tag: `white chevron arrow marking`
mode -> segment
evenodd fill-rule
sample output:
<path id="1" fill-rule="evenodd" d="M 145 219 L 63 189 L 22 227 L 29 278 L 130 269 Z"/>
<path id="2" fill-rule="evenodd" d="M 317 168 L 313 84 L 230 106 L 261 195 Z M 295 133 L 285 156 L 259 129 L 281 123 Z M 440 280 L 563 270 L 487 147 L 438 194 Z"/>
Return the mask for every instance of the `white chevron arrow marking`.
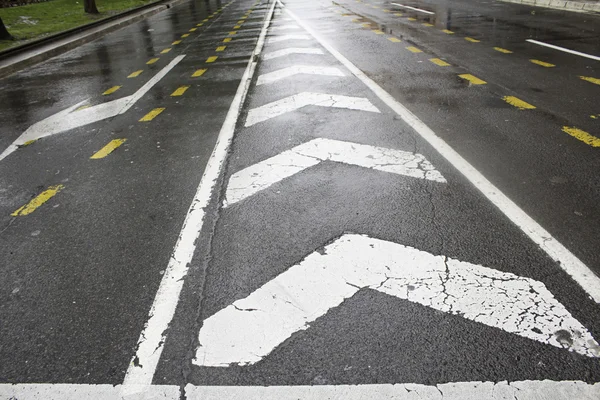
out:
<path id="1" fill-rule="evenodd" d="M 323 161 L 331 161 L 368 168 L 390 173 L 445 183 L 444 177 L 422 155 L 398 150 L 348 142 L 319 138 L 303 144 L 239 171 L 231 176 L 227 188 L 224 203 L 224 207 L 234 204 L 282 180 L 318 164 Z"/>
<path id="2" fill-rule="evenodd" d="M 76 109 L 87 102 L 87 100 L 81 102 L 32 125 L 0 155 L 0 161 L 26 143 L 35 140 L 106 119 L 126 112 L 161 79 L 185 57 L 185 55 L 178 56 L 154 76 L 144 85 L 132 95 L 94 106 L 79 110 Z"/>
<path id="3" fill-rule="evenodd" d="M 322 50 L 317 48 L 287 48 L 285 49 L 279 50 L 269 53 L 268 53 L 263 56 L 263 60 L 269 60 L 293 54 L 318 54 L 320 55 L 324 54 Z"/>
<path id="4" fill-rule="evenodd" d="M 336 67 L 308 66 L 302 65 L 297 65 L 284 68 L 271 72 L 260 75 L 257 80 L 257 85 L 268 84 L 299 74 L 323 75 L 343 77 L 344 75 L 340 69 Z"/>
<path id="5" fill-rule="evenodd" d="M 367 98 L 327 94 L 321 93 L 304 92 L 296 95 L 290 96 L 262 106 L 249 111 L 245 125 L 247 127 L 255 124 L 298 109 L 310 105 L 320 106 L 325 107 L 342 108 L 380 113 L 380 112 Z"/>
<path id="6" fill-rule="evenodd" d="M 249 365 L 258 362 L 297 331 L 308 329 L 311 323 L 362 289 L 372 289 L 412 302 L 496 328 L 536 341 L 575 352 L 588 357 L 600 357 L 598 344 L 588 331 L 553 296 L 542 283 L 531 279 L 442 256 L 438 256 L 406 246 L 361 235 L 345 235 L 320 251 L 316 251 L 245 298 L 237 301 L 205 320 L 199 334 L 199 345 L 194 363 L 201 366 L 224 367 L 234 364 Z"/>
<path id="7" fill-rule="evenodd" d="M 274 37 L 269 39 L 269 43 L 274 43 L 291 40 L 308 40 L 311 38 L 307 35 L 303 34 L 291 34 L 289 35 L 283 35 Z"/>

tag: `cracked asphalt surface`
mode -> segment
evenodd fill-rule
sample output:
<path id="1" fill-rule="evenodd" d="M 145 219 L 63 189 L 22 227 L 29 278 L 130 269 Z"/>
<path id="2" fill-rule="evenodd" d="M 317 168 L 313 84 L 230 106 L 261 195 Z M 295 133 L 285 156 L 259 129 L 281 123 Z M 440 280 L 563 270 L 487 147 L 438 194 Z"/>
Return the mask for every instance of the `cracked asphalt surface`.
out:
<path id="1" fill-rule="evenodd" d="M 580 77 L 600 78 L 598 61 L 525 42 L 531 39 L 599 56 L 600 17 L 493 1 L 435 0 L 400 2 L 366 0 L 314 1 L 288 0 L 275 7 L 224 165 L 204 215 L 174 315 L 157 348 L 163 350 L 150 383 L 177 386 L 185 399 L 185 386 L 228 386 L 365 385 L 410 383 L 434 386 L 453 382 L 576 381 L 599 383 L 600 307 L 572 277 L 480 191 L 448 160 L 318 40 L 323 40 L 414 114 L 595 273 L 600 275 L 600 183 L 598 179 L 600 136 L 600 85 Z M 219 139 L 219 135 L 273 3 L 266 0 L 205 1 L 191 0 L 0 81 L 1 152 L 33 124 L 84 100 L 91 107 L 134 93 L 178 55 L 186 56 L 125 113 L 38 140 L 18 149 L 0 164 L 0 383 L 122 384 L 131 362 L 143 366 L 137 355 L 140 339 L 190 206 Z M 335 305 L 325 305 L 336 289 L 311 297 L 320 313 L 309 313 L 308 302 L 282 299 L 302 313 L 305 322 L 253 362 L 209 367 L 196 358 L 205 324 L 226 312 L 264 315 L 267 306 L 254 298 L 281 280 L 281 293 L 311 293 L 304 285 L 328 267 L 321 280 L 351 265 L 364 272 L 382 271 L 365 281 L 344 279 L 353 289 Z M 349 245 L 336 260 L 336 242 L 348 237 L 373 238 L 430 254 L 436 262 L 418 264 L 417 256 L 388 276 L 394 256 Z M 273 318 L 261 336 L 232 319 L 219 339 L 226 343 L 230 334 L 246 334 L 248 343 L 260 343 L 290 321 L 273 311 Z M 259 77 L 295 66 L 310 66 L 312 73 L 288 73 L 271 81 Z M 312 260 L 323 260 L 312 275 L 299 273 L 286 282 L 286 275 Z M 115 140 L 122 140 L 96 159 L 89 159 Z M 548 69 L 529 60 L 553 64 Z M 62 184 L 55 194 L 46 190 Z"/>

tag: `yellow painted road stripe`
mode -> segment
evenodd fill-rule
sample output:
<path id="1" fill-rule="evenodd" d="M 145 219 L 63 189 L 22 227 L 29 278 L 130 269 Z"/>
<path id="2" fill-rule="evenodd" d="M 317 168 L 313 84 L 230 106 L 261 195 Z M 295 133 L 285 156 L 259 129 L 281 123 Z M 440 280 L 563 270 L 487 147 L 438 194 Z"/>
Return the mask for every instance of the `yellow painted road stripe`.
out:
<path id="1" fill-rule="evenodd" d="M 222 41 L 225 43 L 227 43 L 231 42 L 232 38 L 226 38 Z"/>
<path id="2" fill-rule="evenodd" d="M 504 96 L 503 99 L 505 101 L 509 104 L 518 108 L 521 110 L 532 109 L 536 109 L 536 107 L 516 97 L 512 96 Z"/>
<path id="3" fill-rule="evenodd" d="M 231 36 L 236 34 L 238 32 L 236 31 L 232 31 L 230 32 L 229 33 L 230 37 Z"/>
<path id="4" fill-rule="evenodd" d="M 157 116 L 165 110 L 165 108 L 155 108 L 139 120 L 141 122 L 146 122 L 151 121 Z"/>
<path id="5" fill-rule="evenodd" d="M 203 75 L 207 70 L 208 69 L 199 69 L 195 71 L 192 75 L 192 77 L 199 77 Z"/>
<path id="6" fill-rule="evenodd" d="M 459 77 L 468 81 L 472 84 L 477 85 L 482 85 L 488 83 L 470 74 L 460 74 Z"/>
<path id="7" fill-rule="evenodd" d="M 199 23 L 195 26 L 199 27 L 203 26 L 203 23 Z"/>
<path id="8" fill-rule="evenodd" d="M 138 77 L 142 72 L 143 74 L 143 70 L 138 70 L 134 72 L 129 75 L 128 74 L 128 78 L 133 78 Z"/>
<path id="9" fill-rule="evenodd" d="M 413 46 L 409 46 L 408 48 L 407 46 L 407 50 L 408 50 L 414 53 L 419 53 L 423 52 L 419 49 Z"/>
<path id="10" fill-rule="evenodd" d="M 183 41 L 179 40 L 177 40 L 173 42 L 172 45 L 177 45 L 181 43 Z"/>
<path id="11" fill-rule="evenodd" d="M 556 65 L 549 63 L 534 59 L 530 59 L 530 62 L 534 63 L 534 64 L 549 68 L 554 67 Z"/>
<path id="12" fill-rule="evenodd" d="M 394 13 L 395 16 L 403 16 L 403 14 L 401 13 Z"/>
<path id="13" fill-rule="evenodd" d="M 387 9 L 383 9 L 383 12 L 388 13 L 391 11 Z"/>
<path id="14" fill-rule="evenodd" d="M 470 37 L 465 37 L 465 41 L 466 40 L 473 43 L 478 43 L 481 41 Z"/>
<path id="15" fill-rule="evenodd" d="M 421 25 L 428 27 L 433 27 L 434 25 L 430 23 L 424 23 Z"/>
<path id="16" fill-rule="evenodd" d="M 573 127 L 563 126 L 562 130 L 568 134 L 585 143 L 593 147 L 600 147 L 600 138 L 594 136 L 583 130 Z"/>
<path id="17" fill-rule="evenodd" d="M 190 32 L 194 32 L 198 29 L 195 27 L 193 28 L 192 28 L 188 31 Z"/>
<path id="18" fill-rule="evenodd" d="M 54 196 L 65 187 L 59 184 L 60 185 L 51 186 L 47 189 L 34 198 L 29 202 L 12 213 L 11 216 L 25 216 L 30 214 Z"/>
<path id="19" fill-rule="evenodd" d="M 83 105 L 79 107 L 74 111 L 79 111 L 84 109 L 92 107 L 89 105 Z M 38 139 L 33 139 L 35 140 L 30 140 L 24 143 L 23 146 L 27 146 L 27 145 L 31 144 L 37 140 Z"/>
<path id="20" fill-rule="evenodd" d="M 241 27 L 241 25 L 236 25 L 232 28 L 235 29 L 240 29 Z"/>
<path id="21" fill-rule="evenodd" d="M 240 17 L 240 19 L 246 19 L 249 17 L 245 16 L 241 16 L 243 17 Z"/>
<path id="22" fill-rule="evenodd" d="M 150 65 L 156 63 L 159 59 L 160 58 L 153 58 L 151 59 L 145 64 Z"/>
<path id="23" fill-rule="evenodd" d="M 438 58 L 431 58 L 433 59 L 429 59 L 429 61 L 439 66 L 446 67 L 446 66 L 450 66 L 450 64 Z"/>
<path id="24" fill-rule="evenodd" d="M 127 140 L 125 139 L 116 139 L 112 140 L 100 150 L 90 157 L 90 159 L 101 159 L 107 156 L 120 146 Z"/>
<path id="25" fill-rule="evenodd" d="M 600 79 L 591 77 L 581 76 L 580 75 L 580 79 L 593 83 L 597 85 L 600 85 Z"/>
<path id="26" fill-rule="evenodd" d="M 174 91 L 170 96 L 173 97 L 180 96 L 184 94 L 189 88 L 191 86 L 187 85 L 183 85 L 185 86 L 181 86 Z"/>
<path id="27" fill-rule="evenodd" d="M 206 18 L 201 22 L 207 22 L 208 20 L 208 18 Z"/>
<path id="28" fill-rule="evenodd" d="M 374 30 L 371 32 L 373 32 L 378 35 L 380 35 L 384 34 L 384 32 L 380 30 Z"/>
<path id="29" fill-rule="evenodd" d="M 395 37 L 391 37 L 387 39 L 392 42 L 397 43 L 401 42 L 401 40 Z"/>
<path id="30" fill-rule="evenodd" d="M 246 21 L 242 20 L 240 20 L 236 22 L 238 23 L 236 24 L 240 25 L 244 23 Z"/>
<path id="31" fill-rule="evenodd" d="M 219 56 L 211 56 L 207 58 L 206 63 L 212 63 L 216 61 L 218 57 Z"/>
<path id="32" fill-rule="evenodd" d="M 226 48 L 226 46 L 219 46 L 216 48 L 216 52 L 221 52 L 225 50 Z"/>
<path id="33" fill-rule="evenodd" d="M 454 34 L 454 32 L 450 30 L 446 29 L 444 29 L 441 31 L 447 34 Z"/>
<path id="34" fill-rule="evenodd" d="M 369 23 L 364 23 L 360 25 L 365 28 L 370 28 L 371 24 Z"/>
<path id="35" fill-rule="evenodd" d="M 182 33 L 181 38 L 186 38 L 190 36 L 190 34 L 188 33 L 184 34 L 183 35 Z"/>
<path id="36" fill-rule="evenodd" d="M 494 51 L 495 50 L 502 53 L 507 54 L 509 54 L 514 53 L 512 51 L 499 47 L 494 47 Z"/>
<path id="37" fill-rule="evenodd" d="M 121 86 L 114 86 L 110 88 L 101 94 L 105 95 L 109 95 L 115 92 L 121 88 Z"/>
<path id="38" fill-rule="evenodd" d="M 160 54 L 165 54 L 171 51 L 171 48 L 166 48 L 160 52 L 162 53 Z"/>
<path id="39" fill-rule="evenodd" d="M 410 17 L 406 19 L 410 20 L 408 21 L 417 21 L 417 19 L 415 18 Z"/>

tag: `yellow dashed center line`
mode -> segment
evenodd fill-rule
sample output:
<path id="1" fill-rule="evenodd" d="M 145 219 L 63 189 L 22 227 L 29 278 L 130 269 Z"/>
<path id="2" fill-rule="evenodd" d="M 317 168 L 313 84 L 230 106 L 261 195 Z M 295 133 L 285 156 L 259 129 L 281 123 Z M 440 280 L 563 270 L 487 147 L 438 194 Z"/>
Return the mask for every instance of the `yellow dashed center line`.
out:
<path id="1" fill-rule="evenodd" d="M 173 97 L 180 96 L 184 94 L 189 88 L 191 86 L 187 85 L 183 85 L 185 86 L 181 86 L 174 91 L 170 96 Z"/>
<path id="2" fill-rule="evenodd" d="M 211 56 L 207 58 L 206 63 L 212 63 L 216 61 L 218 57 L 219 56 Z"/>
<path id="3" fill-rule="evenodd" d="M 127 140 L 125 139 L 116 139 L 112 140 L 100 150 L 90 157 L 90 159 L 101 159 L 107 156 L 120 146 Z"/>
<path id="4" fill-rule="evenodd" d="M 477 85 L 482 85 L 488 83 L 470 74 L 460 74 L 459 77 L 468 81 L 472 84 Z"/>
<path id="5" fill-rule="evenodd" d="M 222 41 L 225 43 L 228 43 L 232 41 L 232 38 L 226 38 Z"/>
<path id="6" fill-rule="evenodd" d="M 424 23 L 421 25 L 428 27 L 433 27 L 434 25 L 430 23 Z"/>
<path id="7" fill-rule="evenodd" d="M 183 35 L 182 33 L 181 38 L 186 38 L 190 36 L 190 34 L 188 33 L 184 34 Z"/>
<path id="8" fill-rule="evenodd" d="M 404 15 L 401 13 L 394 13 L 395 16 L 399 16 L 399 17 Z"/>
<path id="9" fill-rule="evenodd" d="M 153 58 L 151 59 L 145 64 L 150 65 L 156 63 L 159 59 L 160 58 Z"/>
<path id="10" fill-rule="evenodd" d="M 121 88 L 121 86 L 114 86 L 110 88 L 101 94 L 105 95 L 109 95 L 115 92 Z"/>
<path id="11" fill-rule="evenodd" d="M 573 127 L 563 126 L 562 130 L 566 133 L 587 144 L 593 147 L 600 147 L 600 138 L 594 136 L 583 130 Z"/>
<path id="12" fill-rule="evenodd" d="M 195 71 L 192 75 L 192 77 L 199 77 L 203 75 L 207 70 L 208 69 L 199 69 Z"/>
<path id="13" fill-rule="evenodd" d="M 373 32 L 378 35 L 380 35 L 384 34 L 384 32 L 380 30 L 374 30 L 371 32 Z"/>
<path id="14" fill-rule="evenodd" d="M 34 198 L 29 202 L 12 213 L 11 216 L 25 216 L 30 214 L 54 196 L 65 187 L 59 184 L 60 185 L 51 186 L 47 189 Z"/>
<path id="15" fill-rule="evenodd" d="M 494 47 L 493 49 L 497 51 L 505 54 L 509 54 L 513 53 L 512 51 L 499 47 Z"/>
<path id="16" fill-rule="evenodd" d="M 146 122 L 151 121 L 166 109 L 164 108 L 155 108 L 139 120 L 141 122 Z"/>
<path id="17" fill-rule="evenodd" d="M 536 109 L 536 107 L 516 97 L 512 96 L 506 96 L 502 99 L 509 104 L 522 110 L 532 109 Z"/>
<path id="18" fill-rule="evenodd" d="M 229 33 L 230 37 L 231 36 L 236 34 L 238 32 L 236 31 L 232 31 L 230 32 Z"/>
<path id="19" fill-rule="evenodd" d="M 177 40 L 173 42 L 172 45 L 177 45 L 181 43 L 183 41 L 179 40 Z"/>
<path id="20" fill-rule="evenodd" d="M 415 18 L 410 17 L 406 19 L 410 20 L 408 21 L 417 21 L 417 19 Z"/>
<path id="21" fill-rule="evenodd" d="M 430 58 L 429 61 L 439 66 L 446 67 L 446 66 L 450 66 L 450 64 L 438 58 Z"/>
<path id="22" fill-rule="evenodd" d="M 171 48 L 166 48 L 160 52 L 162 53 L 160 54 L 165 54 L 171 51 Z"/>
<path id="23" fill-rule="evenodd" d="M 444 29 L 441 31 L 447 34 L 454 34 L 454 32 L 450 30 L 446 29 Z"/>
<path id="24" fill-rule="evenodd" d="M 232 28 L 234 29 L 240 29 L 241 27 L 241 25 L 237 25 Z"/>
<path id="25" fill-rule="evenodd" d="M 195 26 L 199 27 L 203 26 L 203 23 L 199 23 Z"/>
<path id="26" fill-rule="evenodd" d="M 370 23 L 364 23 L 360 25 L 365 28 L 369 28 L 371 27 Z"/>
<path id="27" fill-rule="evenodd" d="M 190 32 L 194 32 L 198 29 L 196 28 L 192 28 L 188 31 Z"/>
<path id="28" fill-rule="evenodd" d="M 465 41 L 466 40 L 473 43 L 478 43 L 481 41 L 470 37 L 465 37 Z"/>
<path id="29" fill-rule="evenodd" d="M 206 18 L 201 22 L 207 22 L 208 20 L 208 18 Z"/>
<path id="30" fill-rule="evenodd" d="M 142 72 L 143 74 L 143 70 L 138 70 L 134 72 L 129 75 L 128 74 L 128 78 L 133 78 L 138 77 Z"/>
<path id="31" fill-rule="evenodd" d="M 383 9 L 383 12 L 388 13 L 391 11 L 387 9 Z"/>
<path id="32" fill-rule="evenodd" d="M 220 46 L 216 48 L 216 52 L 221 52 L 225 50 L 226 48 L 226 46 Z"/>
<path id="33" fill-rule="evenodd" d="M 240 25 L 244 23 L 246 21 L 240 20 L 236 22 L 238 23 L 236 24 Z"/>
<path id="34" fill-rule="evenodd" d="M 542 66 L 548 68 L 555 67 L 555 65 L 550 63 L 549 63 L 534 59 L 530 59 L 530 62 L 534 63 L 534 64 Z"/>
<path id="35" fill-rule="evenodd" d="M 74 111 L 80 111 L 87 108 L 90 108 L 90 105 L 84 105 L 79 107 Z M 30 140 L 26 142 L 23 146 L 25 146 L 31 144 L 37 140 L 35 138 L 34 140 Z"/>
<path id="36" fill-rule="evenodd" d="M 407 50 L 408 50 L 414 53 L 419 53 L 423 52 L 419 49 L 413 46 L 409 46 L 408 48 L 407 46 Z"/>
<path id="37" fill-rule="evenodd" d="M 401 40 L 397 38 L 393 37 L 391 37 L 387 39 L 392 42 L 397 43 L 401 42 Z"/>
<path id="38" fill-rule="evenodd" d="M 600 79 L 591 77 L 581 76 L 580 75 L 580 79 L 590 82 L 597 85 L 600 85 Z"/>
<path id="39" fill-rule="evenodd" d="M 242 16 L 241 19 L 246 19 L 249 17 L 245 16 Z"/>

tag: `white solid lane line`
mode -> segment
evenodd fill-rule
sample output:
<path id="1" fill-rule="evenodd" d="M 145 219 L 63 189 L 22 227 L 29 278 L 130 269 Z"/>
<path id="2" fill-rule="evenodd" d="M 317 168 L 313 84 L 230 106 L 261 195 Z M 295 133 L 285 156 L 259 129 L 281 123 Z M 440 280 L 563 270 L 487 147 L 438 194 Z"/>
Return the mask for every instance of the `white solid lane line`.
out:
<path id="1" fill-rule="evenodd" d="M 285 49 L 279 50 L 264 54 L 263 56 L 263 60 L 269 60 L 285 56 L 292 54 L 315 54 L 322 55 L 324 54 L 322 50 L 317 48 L 287 48 Z"/>
<path id="2" fill-rule="evenodd" d="M 391 4 L 396 6 L 413 10 L 424 13 L 429 14 L 435 14 L 435 13 L 430 11 L 417 8 L 409 6 L 403 5 L 396 3 L 391 3 Z"/>
<path id="3" fill-rule="evenodd" d="M 143 385 L 150 385 L 163 349 L 167 331 L 172 320 L 179 298 L 183 283 L 196 247 L 196 241 L 204 223 L 205 209 L 209 203 L 229 150 L 238 118 L 256 68 L 258 57 L 264 45 L 267 31 L 275 6 L 275 1 L 270 9 L 260 34 L 255 48 L 246 68 L 220 131 L 217 142 L 206 167 L 192 202 L 186 216 L 184 223 L 159 287 L 149 314 L 149 318 L 138 340 L 138 345 L 136 353 L 131 361 L 124 380 L 125 385 L 134 392 Z"/>
<path id="4" fill-rule="evenodd" d="M 595 60 L 600 61 L 600 57 L 584 53 L 558 46 L 546 43 L 531 39 L 526 39 L 527 42 L 554 49 L 568 53 L 577 55 L 583 57 Z"/>
<path id="5" fill-rule="evenodd" d="M 257 80 L 257 85 L 269 84 L 298 74 L 304 74 L 328 76 L 334 76 L 341 77 L 345 76 L 339 68 L 335 67 L 312 66 L 302 65 L 297 65 L 284 68 L 260 75 Z"/>
<path id="6" fill-rule="evenodd" d="M 291 11 L 285 7 L 286 12 L 302 27 L 353 74 L 375 93 L 375 95 L 395 112 L 456 169 L 512 222 L 535 243 L 570 276 L 575 280 L 596 303 L 600 303 L 600 278 L 547 231 L 504 194 L 474 167 L 407 108 L 399 102 L 340 53 L 320 37 Z"/>
<path id="7" fill-rule="evenodd" d="M 275 43 L 290 40 L 308 40 L 309 36 L 302 34 L 292 34 L 288 35 L 283 35 L 274 37 L 269 39 L 269 43 Z"/>

